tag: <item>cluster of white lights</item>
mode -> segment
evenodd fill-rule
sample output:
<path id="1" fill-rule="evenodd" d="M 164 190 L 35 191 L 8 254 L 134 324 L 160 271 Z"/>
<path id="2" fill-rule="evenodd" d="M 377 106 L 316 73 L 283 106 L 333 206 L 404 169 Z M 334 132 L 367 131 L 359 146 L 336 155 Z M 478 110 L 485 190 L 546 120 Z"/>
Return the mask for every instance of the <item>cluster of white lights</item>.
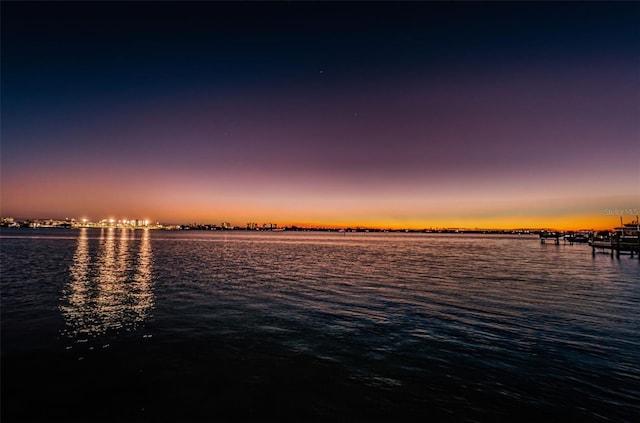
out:
<path id="1" fill-rule="evenodd" d="M 132 220 L 124 219 L 119 219 L 117 220 L 113 218 L 107 219 L 101 219 L 98 223 L 99 225 L 120 226 L 147 226 L 151 223 L 148 219 L 142 220 L 130 219 Z M 82 218 L 81 220 L 83 224 L 92 224 L 87 218 Z"/>

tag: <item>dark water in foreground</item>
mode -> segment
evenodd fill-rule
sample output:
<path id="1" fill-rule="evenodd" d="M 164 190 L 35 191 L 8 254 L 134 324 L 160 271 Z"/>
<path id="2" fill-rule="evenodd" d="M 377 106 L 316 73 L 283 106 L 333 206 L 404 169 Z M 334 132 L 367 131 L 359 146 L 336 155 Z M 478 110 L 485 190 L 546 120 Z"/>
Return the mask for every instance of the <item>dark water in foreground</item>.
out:
<path id="1" fill-rule="evenodd" d="M 2 308 L 2 421 L 28 420 L 183 421 L 275 420 L 316 421 L 520 421 L 524 420 L 637 421 L 640 415 L 640 267 L 639 260 L 592 254 L 588 246 L 540 244 L 535 237 L 465 235 L 175 232 L 119 230 L 6 230 L 0 231 Z"/>

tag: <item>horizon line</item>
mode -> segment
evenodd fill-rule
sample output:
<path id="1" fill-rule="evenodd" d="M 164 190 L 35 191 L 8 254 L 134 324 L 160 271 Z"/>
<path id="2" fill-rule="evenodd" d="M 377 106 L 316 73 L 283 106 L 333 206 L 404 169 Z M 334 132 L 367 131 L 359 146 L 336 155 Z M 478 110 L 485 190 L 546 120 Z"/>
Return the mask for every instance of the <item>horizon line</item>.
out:
<path id="1" fill-rule="evenodd" d="M 421 226 L 411 225 L 407 226 L 391 225 L 339 224 L 319 223 L 294 223 L 290 222 L 279 224 L 272 221 L 263 223 L 259 225 L 255 222 L 248 222 L 243 226 L 232 224 L 228 222 L 214 223 L 201 223 L 194 221 L 184 223 L 166 222 L 150 219 L 100 219 L 96 221 L 85 218 L 55 218 L 51 217 L 43 218 L 30 218 L 7 216 L 0 216 L 1 223 L 10 220 L 21 223 L 54 221 L 61 222 L 81 222 L 85 224 L 97 224 L 106 222 L 110 223 L 104 227 L 120 227 L 134 221 L 146 221 L 148 226 L 173 227 L 179 226 L 192 227 L 206 227 L 233 230 L 253 230 L 267 229 L 264 225 L 274 225 L 278 228 L 301 229 L 345 230 L 404 231 L 440 231 L 445 230 L 476 231 L 594 231 L 611 229 L 616 226 L 604 227 L 584 227 L 580 229 L 568 229 L 564 227 L 542 226 L 522 226 L 500 227 L 470 226 L 441 226 L 425 225 Z M 257 225 L 249 229 L 250 224 Z M 634 223 L 633 219 L 630 223 Z"/>

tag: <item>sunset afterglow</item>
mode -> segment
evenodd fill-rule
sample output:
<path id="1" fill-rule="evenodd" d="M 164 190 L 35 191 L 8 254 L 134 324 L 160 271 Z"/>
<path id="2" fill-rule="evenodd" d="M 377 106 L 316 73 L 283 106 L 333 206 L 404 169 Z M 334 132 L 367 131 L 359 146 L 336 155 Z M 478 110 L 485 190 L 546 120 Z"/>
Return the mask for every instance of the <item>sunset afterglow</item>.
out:
<path id="1" fill-rule="evenodd" d="M 73 3 L 59 4 L 13 3 L 2 7 L 2 216 L 63 219 L 142 218 L 165 223 L 217 223 L 225 221 L 244 227 L 247 222 L 276 222 L 280 225 L 359 226 L 382 228 L 609 228 L 637 217 L 632 213 L 640 208 L 639 79 L 638 32 L 633 3 L 515 3 L 465 4 L 451 3 L 188 3 L 159 3 Z"/>

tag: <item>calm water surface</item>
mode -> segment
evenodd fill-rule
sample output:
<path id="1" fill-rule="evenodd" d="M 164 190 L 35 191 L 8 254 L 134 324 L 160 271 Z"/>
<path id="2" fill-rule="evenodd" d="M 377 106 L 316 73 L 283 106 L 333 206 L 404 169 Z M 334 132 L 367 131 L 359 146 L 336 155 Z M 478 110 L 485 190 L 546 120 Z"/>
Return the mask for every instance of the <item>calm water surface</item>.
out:
<path id="1" fill-rule="evenodd" d="M 190 231 L 174 232 L 113 229 L 4 229 L 0 232 L 2 307 L 2 420 L 207 421 L 251 420 L 342 421 L 472 421 L 525 420 L 638 421 L 640 413 L 640 265 L 637 259 L 596 254 L 584 245 L 541 245 L 534 236 L 469 235 L 205 232 Z"/>

